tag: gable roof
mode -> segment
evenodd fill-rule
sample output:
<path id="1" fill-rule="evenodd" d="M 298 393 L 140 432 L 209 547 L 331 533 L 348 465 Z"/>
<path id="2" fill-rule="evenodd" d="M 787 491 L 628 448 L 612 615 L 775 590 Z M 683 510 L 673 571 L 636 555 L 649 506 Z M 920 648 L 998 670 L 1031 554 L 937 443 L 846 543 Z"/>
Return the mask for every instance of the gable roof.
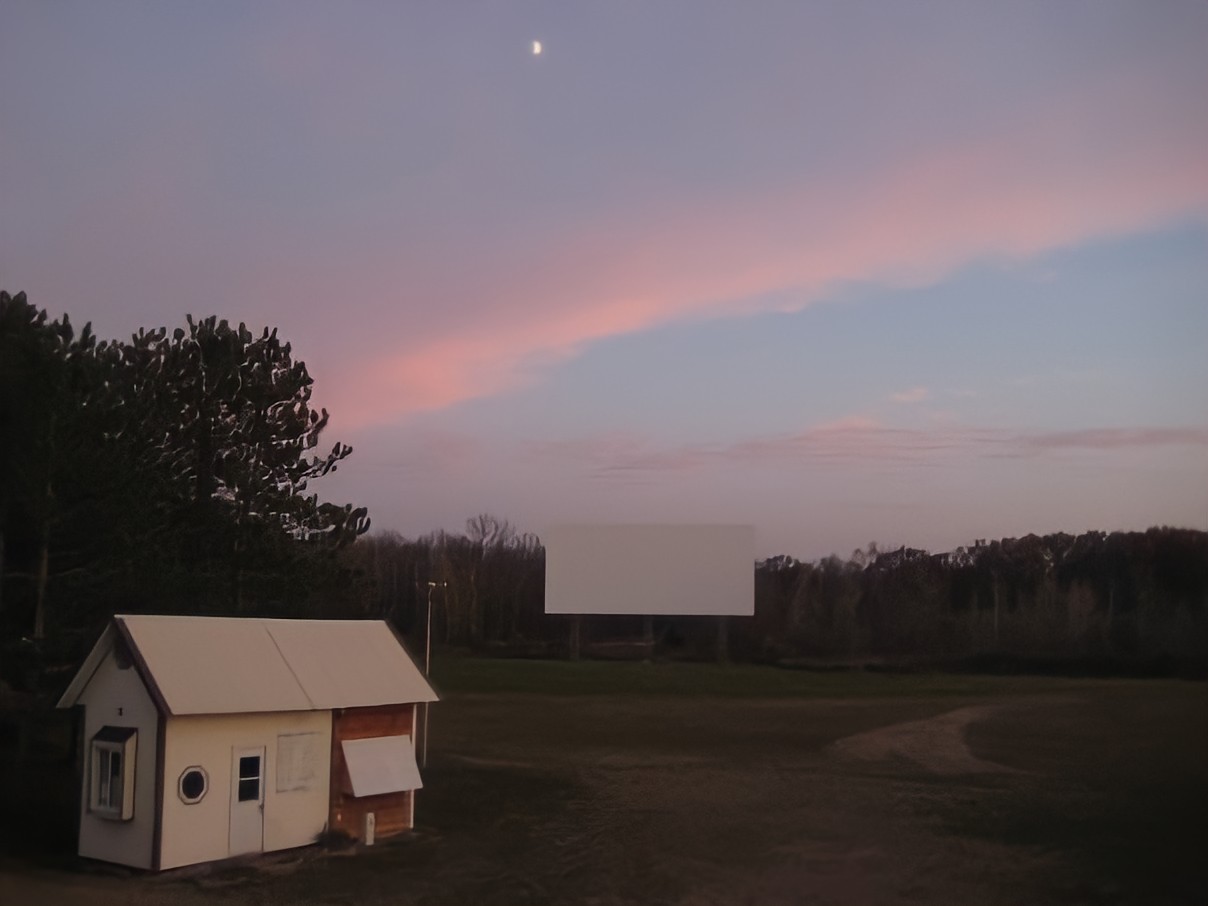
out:
<path id="1" fill-rule="evenodd" d="M 386 621 L 340 621 L 168 616 L 118 615 L 100 638 L 57 705 L 64 708 L 74 705 L 98 666 L 120 638 L 126 643 L 154 699 L 171 715 L 296 711 L 435 701 L 437 696 Z"/>

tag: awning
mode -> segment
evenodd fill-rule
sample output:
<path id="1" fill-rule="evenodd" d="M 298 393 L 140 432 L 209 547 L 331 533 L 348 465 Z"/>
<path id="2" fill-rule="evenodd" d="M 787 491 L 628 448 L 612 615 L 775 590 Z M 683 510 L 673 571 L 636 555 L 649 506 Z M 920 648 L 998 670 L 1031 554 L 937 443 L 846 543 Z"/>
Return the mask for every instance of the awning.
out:
<path id="1" fill-rule="evenodd" d="M 414 748 L 410 735 L 344 740 L 340 741 L 355 797 L 362 797 L 423 788 L 415 756 Z"/>
<path id="2" fill-rule="evenodd" d="M 117 727 L 108 725 L 102 727 L 93 737 L 94 741 L 124 744 L 127 740 L 136 735 L 138 729 L 131 727 Z"/>

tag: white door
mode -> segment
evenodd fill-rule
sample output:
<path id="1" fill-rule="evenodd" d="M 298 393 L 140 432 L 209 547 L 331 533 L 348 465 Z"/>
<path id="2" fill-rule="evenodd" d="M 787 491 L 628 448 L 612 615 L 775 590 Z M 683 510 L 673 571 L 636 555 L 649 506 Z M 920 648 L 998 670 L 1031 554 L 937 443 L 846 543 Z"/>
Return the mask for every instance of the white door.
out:
<path id="1" fill-rule="evenodd" d="M 263 851 L 263 822 L 265 747 L 233 748 L 229 841 L 229 854 L 233 855 Z"/>

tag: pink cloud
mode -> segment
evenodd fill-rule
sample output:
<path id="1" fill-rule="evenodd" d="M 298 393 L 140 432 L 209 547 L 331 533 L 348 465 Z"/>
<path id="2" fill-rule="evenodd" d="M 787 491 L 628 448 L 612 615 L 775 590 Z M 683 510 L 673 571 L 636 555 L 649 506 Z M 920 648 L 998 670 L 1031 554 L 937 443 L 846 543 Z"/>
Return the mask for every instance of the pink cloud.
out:
<path id="1" fill-rule="evenodd" d="M 233 218 L 257 236 L 273 237 L 244 250 L 225 228 L 212 230 L 228 246 L 222 273 L 245 318 L 280 324 L 311 362 L 323 399 L 345 429 L 378 425 L 520 388 L 598 340 L 688 319 L 747 316 L 770 308 L 802 308 L 845 280 L 915 285 L 938 279 L 972 260 L 987 257 L 1020 259 L 1054 248 L 1208 214 L 1208 130 L 1202 118 L 1172 116 L 1146 100 L 1162 96 L 1161 86 L 1134 81 L 1096 84 L 1000 121 L 994 130 L 952 137 L 908 155 L 889 149 L 882 164 L 820 178 L 790 173 L 772 187 L 600 202 L 564 229 L 463 248 L 455 235 L 427 236 L 421 226 L 382 226 L 331 254 L 307 259 L 313 224 L 303 216 L 287 223 L 260 222 L 252 209 L 232 203 Z M 180 288 L 181 311 L 213 306 L 213 259 L 191 251 L 206 244 L 179 241 L 168 215 L 191 209 L 184 187 L 200 192 L 204 183 L 204 130 L 188 117 L 172 116 L 137 157 L 71 220 L 88 239 L 87 272 L 107 259 L 128 261 L 134 295 L 162 304 L 138 282 L 166 272 Z M 280 81 L 310 88 L 315 74 L 306 60 L 321 28 L 283 42 L 307 51 L 262 63 Z M 153 254 L 108 226 L 115 202 L 153 241 Z M 921 401 L 921 387 L 893 394 L 898 402 Z M 298 314 L 301 301 L 332 312 L 322 316 Z M 170 166 L 156 162 L 155 149 L 174 148 Z M 1118 123 L 1122 103 L 1131 115 L 1126 129 Z"/>
<path id="2" fill-rule="evenodd" d="M 581 233 L 552 246 L 528 273 L 504 282 L 489 272 L 484 285 L 453 274 L 450 279 L 456 293 L 470 299 L 490 292 L 490 305 L 475 308 L 472 317 L 443 325 L 436 316 L 413 344 L 377 357 L 353 375 L 338 405 L 356 423 L 382 422 L 523 386 L 549 364 L 565 359 L 596 340 L 683 319 L 743 315 L 769 307 L 760 297 L 790 289 L 798 307 L 823 294 L 828 286 L 847 280 L 878 280 L 900 284 L 931 281 L 972 259 L 987 256 L 1022 257 L 1092 238 L 1146 228 L 1169 220 L 1208 214 L 1208 157 L 1201 149 L 1159 144 L 1089 153 L 1075 141 L 1073 125 L 1041 122 L 1026 130 L 969 143 L 891 168 L 853 194 L 811 186 L 777 199 L 735 199 L 726 209 L 703 216 L 688 202 L 679 216 L 638 216 L 622 230 Z M 922 399 L 923 387 L 893 396 L 904 403 Z"/>
<path id="3" fill-rule="evenodd" d="M 873 463 L 926 466 L 961 457 L 1017 458 L 1043 456 L 1062 450 L 1119 452 L 1124 450 L 1175 446 L 1208 447 L 1208 428 L 1107 428 L 1070 431 L 1022 433 L 947 423 L 924 429 L 890 428 L 867 418 L 856 416 L 814 426 L 795 434 L 758 437 L 723 445 L 694 444 L 663 448 L 629 435 L 619 444 L 616 437 L 590 438 L 533 446 L 534 454 L 584 463 L 596 477 L 636 478 L 646 474 L 689 471 L 735 464 L 766 466 L 799 462 L 813 466 L 866 464 Z"/>
<path id="4" fill-rule="evenodd" d="M 448 228 L 428 231 L 422 216 L 389 218 L 320 261 L 306 260 L 312 222 L 303 216 L 288 224 L 251 223 L 257 235 L 273 234 L 278 247 L 258 245 L 249 262 L 228 263 L 241 298 L 277 300 L 284 311 L 296 300 L 320 301 L 337 311 L 354 298 L 358 318 L 331 317 L 312 328 L 302 316 L 288 332 L 303 351 L 324 347 L 314 366 L 324 399 L 346 428 L 382 424 L 516 389 L 598 340 L 682 320 L 746 315 L 807 305 L 847 280 L 912 286 L 940 279 L 957 267 L 982 258 L 1024 259 L 1047 250 L 1208 214 L 1208 126 L 1202 117 L 1178 116 L 1151 101 L 1169 94 L 1160 77 L 1103 74 L 1046 103 L 1021 105 L 985 127 L 936 137 L 930 147 L 887 148 L 880 164 L 832 164 L 821 176 L 805 170 L 749 187 L 591 201 L 580 221 L 559 222 L 532 236 L 521 230 L 471 244 Z M 324 32 L 312 25 L 265 52 L 261 65 L 279 82 L 310 91 L 317 76 L 309 52 Z M 341 207 L 345 220 L 334 219 L 322 242 L 359 221 Z M 194 136 L 186 121 L 175 144 L 193 148 Z M 319 108 L 344 108 L 331 100 Z"/>
<path id="5" fill-rule="evenodd" d="M 919 386 L 911 388 L 907 390 L 896 392 L 890 395 L 890 400 L 894 402 L 903 403 L 915 403 L 923 401 L 927 399 L 929 395 L 927 388 Z"/>
<path id="6" fill-rule="evenodd" d="M 1100 428 L 1053 432 L 1021 436 L 1018 440 L 1023 449 L 1034 452 L 1064 449 L 1104 450 L 1109 451 L 1131 448 L 1174 446 L 1191 446 L 1208 447 L 1208 428 Z"/>

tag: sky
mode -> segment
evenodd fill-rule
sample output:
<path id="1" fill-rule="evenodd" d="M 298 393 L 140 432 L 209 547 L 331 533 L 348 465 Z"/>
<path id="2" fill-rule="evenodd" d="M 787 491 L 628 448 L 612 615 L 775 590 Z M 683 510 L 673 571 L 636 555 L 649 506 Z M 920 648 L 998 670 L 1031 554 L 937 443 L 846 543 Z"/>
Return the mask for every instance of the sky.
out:
<path id="1" fill-rule="evenodd" d="M 375 528 L 414 537 L 489 512 L 537 535 L 560 522 L 751 523 L 759 556 L 821 557 L 875 544 L 943 551 L 984 538 L 1171 525 L 1208 529 L 1208 5 L 1200 0 L 1057 2 L 734 2 L 180 3 L 0 0 L 0 287 L 112 339 L 210 314 L 280 331 L 314 377 L 314 402 L 332 413 L 323 443 L 355 447 L 338 472 L 311 486 L 324 499 L 368 506 Z"/>

